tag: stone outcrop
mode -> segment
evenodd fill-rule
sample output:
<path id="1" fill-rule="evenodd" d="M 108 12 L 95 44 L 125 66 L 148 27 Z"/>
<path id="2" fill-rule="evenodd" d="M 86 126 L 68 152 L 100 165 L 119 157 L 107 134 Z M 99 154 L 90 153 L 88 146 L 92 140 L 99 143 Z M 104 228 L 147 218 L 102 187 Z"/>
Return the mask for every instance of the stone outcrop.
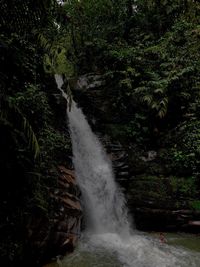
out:
<path id="1" fill-rule="evenodd" d="M 77 243 L 80 236 L 82 216 L 82 208 L 80 202 L 80 191 L 77 185 L 74 173 L 74 171 L 63 166 L 58 166 L 58 172 L 59 174 L 57 184 L 53 189 L 49 189 L 50 197 L 51 201 L 52 213 L 47 216 L 40 214 L 36 213 L 31 216 L 29 221 L 27 225 L 28 237 L 27 243 L 31 244 L 31 248 L 27 246 L 27 249 L 32 251 L 33 257 L 38 259 L 38 264 L 44 264 L 48 262 L 58 256 L 63 256 L 73 251 Z"/>
<path id="2" fill-rule="evenodd" d="M 124 147 L 119 143 L 121 142 L 115 142 L 111 140 L 108 136 L 103 136 L 103 138 L 100 134 L 99 137 L 105 148 L 112 162 L 113 168 L 113 169 L 117 182 L 124 186 L 125 188 L 129 180 L 130 175 L 129 173 L 128 158 L 128 154 Z"/>
<path id="3" fill-rule="evenodd" d="M 76 183 L 74 172 L 71 170 L 67 169 L 63 166 L 59 166 L 59 170 L 60 174 L 58 181 L 58 186 L 51 194 L 54 205 L 57 208 L 52 220 L 52 228 L 50 232 L 49 239 L 49 249 L 56 255 L 65 255 L 65 254 L 73 251 L 76 244 L 80 235 L 80 231 L 82 214 L 82 210 L 79 198 L 80 196 L 80 192 Z"/>
<path id="4" fill-rule="evenodd" d="M 97 74 L 93 73 L 89 73 L 79 77 L 76 83 L 73 87 L 73 95 L 76 101 L 81 107 L 82 108 L 84 113 L 87 114 L 87 118 L 90 122 L 90 125 L 94 124 L 94 120 L 109 119 L 108 113 L 107 113 L 109 106 L 108 107 L 109 103 L 105 103 L 105 97 L 103 93 L 103 89 L 105 86 L 105 81 L 102 75 Z M 96 117 L 95 114 L 99 114 Z"/>
<path id="5" fill-rule="evenodd" d="M 138 227 L 138 229 L 144 230 L 171 231 L 180 231 L 198 233 L 200 230 L 200 212 L 196 211 L 188 210 L 174 210 L 153 208 L 149 208 L 142 206 L 144 207 L 137 207 L 134 212 L 135 216 L 135 221 Z"/>
<path id="6" fill-rule="evenodd" d="M 90 73 L 85 75 L 79 76 L 79 77 L 76 84 L 75 89 L 81 91 L 89 90 L 92 89 L 96 89 L 100 87 L 106 83 L 104 82 L 106 81 L 102 80 L 102 76 L 98 74 L 92 73 Z"/>
<path id="7" fill-rule="evenodd" d="M 139 151 L 135 150 L 129 153 L 129 167 L 130 173 L 127 197 L 131 212 L 134 213 L 135 222 L 138 229 L 143 230 L 177 231 L 195 232 L 199 232 L 200 228 L 197 223 L 200 219 L 200 212 L 193 207 L 195 201 L 195 197 L 190 184 L 191 180 L 184 177 L 173 175 L 174 171 L 165 162 L 163 158 L 163 152 L 162 150 L 146 152 Z"/>

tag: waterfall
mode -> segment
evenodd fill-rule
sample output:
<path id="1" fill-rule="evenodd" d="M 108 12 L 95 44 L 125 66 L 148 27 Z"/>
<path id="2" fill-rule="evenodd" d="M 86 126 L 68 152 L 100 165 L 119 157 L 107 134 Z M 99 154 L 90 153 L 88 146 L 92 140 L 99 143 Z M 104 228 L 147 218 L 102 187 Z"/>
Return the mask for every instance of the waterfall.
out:
<path id="1" fill-rule="evenodd" d="M 71 109 L 67 111 L 72 142 L 73 154 L 73 159 L 77 181 L 82 193 L 87 221 L 87 233 L 79 246 L 79 250 L 70 257 L 66 257 L 63 262 L 63 266 L 74 267 L 83 266 L 94 267 L 109 266 L 116 267 L 120 266 L 127 267 L 195 267 L 200 266 L 199 254 L 192 253 L 175 247 L 160 244 L 159 240 L 146 236 L 136 231 L 131 233 L 129 220 L 124 197 L 120 188 L 115 182 L 111 162 L 104 150 L 99 140 L 92 131 L 87 121 L 80 108 L 78 108 L 76 103 L 72 101 Z M 63 97 L 68 101 L 68 97 L 62 89 L 63 82 L 61 76 L 57 75 L 55 77 L 58 87 L 62 92 Z M 87 264 L 81 266 L 82 262 L 87 262 Z"/>
<path id="2" fill-rule="evenodd" d="M 124 197 L 121 191 L 115 183 L 111 163 L 98 139 L 94 134 L 81 110 L 77 106 L 73 101 L 70 112 L 68 110 L 69 125 L 71 133 L 74 157 L 74 164 L 76 172 L 76 176 L 80 187 L 84 197 L 84 201 L 87 214 L 89 227 L 91 227 L 91 231 L 95 233 L 103 233 L 107 232 L 118 233 L 124 230 L 123 233 L 129 234 L 129 224 Z"/>
<path id="3" fill-rule="evenodd" d="M 77 180 L 81 190 L 83 197 L 87 216 L 88 230 L 94 233 L 119 233 L 122 235 L 126 235 L 130 234 L 130 229 L 125 201 L 122 191 L 117 185 L 114 178 L 111 162 L 104 150 L 100 142 L 91 129 L 81 109 L 77 107 L 76 103 L 72 100 L 71 109 L 67 111 L 69 120 L 69 126 L 71 135 L 73 150 L 73 161 Z M 61 77 L 56 76 L 57 83 L 60 91 L 63 83 Z M 62 91 L 63 96 L 68 100 L 66 94 Z"/>

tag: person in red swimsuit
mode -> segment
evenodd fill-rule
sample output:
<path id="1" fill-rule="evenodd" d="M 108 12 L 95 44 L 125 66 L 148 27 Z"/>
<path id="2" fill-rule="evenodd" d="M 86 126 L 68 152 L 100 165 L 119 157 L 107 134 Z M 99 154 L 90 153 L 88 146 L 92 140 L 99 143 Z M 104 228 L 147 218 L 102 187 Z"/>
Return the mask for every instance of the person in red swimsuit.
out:
<path id="1" fill-rule="evenodd" d="M 167 242 L 165 237 L 163 233 L 161 232 L 160 231 L 159 238 L 161 243 L 166 243 Z"/>

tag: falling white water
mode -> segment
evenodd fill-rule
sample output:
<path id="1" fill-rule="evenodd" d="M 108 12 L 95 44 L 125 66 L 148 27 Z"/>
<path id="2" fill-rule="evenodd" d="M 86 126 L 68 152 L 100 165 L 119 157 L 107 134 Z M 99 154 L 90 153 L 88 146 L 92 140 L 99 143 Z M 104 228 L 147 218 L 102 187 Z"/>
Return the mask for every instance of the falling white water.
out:
<path id="1" fill-rule="evenodd" d="M 68 112 L 69 124 L 73 148 L 73 159 L 77 180 L 83 195 L 87 217 L 89 230 L 95 233 L 121 233 L 128 235 L 130 230 L 124 197 L 121 191 L 117 186 L 115 182 L 111 163 L 98 139 L 94 134 L 80 108 L 79 109 L 73 100 L 70 110 Z M 61 89 L 62 81 L 59 77 L 56 77 L 59 89 Z M 63 95 L 66 99 L 67 97 L 63 91 Z"/>
<path id="2" fill-rule="evenodd" d="M 103 149 L 99 141 L 92 131 L 86 120 L 86 119 L 81 110 L 76 105 L 73 101 L 71 109 L 68 113 L 69 122 L 73 147 L 74 163 L 77 179 L 84 197 L 85 206 L 87 213 L 88 221 L 90 229 L 93 233 L 121 233 L 123 229 L 123 234 L 129 234 L 129 226 L 125 204 L 124 198 L 122 193 L 117 186 L 114 179 L 111 163 Z"/>
<path id="3" fill-rule="evenodd" d="M 119 266 L 130 267 L 199 267 L 200 263 L 199 254 L 176 248 L 171 246 L 160 244 L 160 242 L 150 237 L 146 237 L 136 231 L 131 234 L 124 197 L 121 191 L 115 182 L 113 173 L 111 163 L 98 139 L 92 131 L 87 121 L 80 108 L 73 102 L 70 111 L 68 111 L 69 124 L 71 135 L 73 150 L 73 158 L 77 180 L 83 196 L 86 213 L 88 233 L 83 237 L 83 241 L 81 242 L 77 251 L 71 257 L 67 257 L 63 262 L 63 266 L 71 266 L 76 267 L 80 266 L 95 267 L 117 267 Z M 56 79 L 58 87 L 62 92 L 63 96 L 67 99 L 66 95 L 61 88 L 63 83 L 62 78 L 56 75 Z"/>

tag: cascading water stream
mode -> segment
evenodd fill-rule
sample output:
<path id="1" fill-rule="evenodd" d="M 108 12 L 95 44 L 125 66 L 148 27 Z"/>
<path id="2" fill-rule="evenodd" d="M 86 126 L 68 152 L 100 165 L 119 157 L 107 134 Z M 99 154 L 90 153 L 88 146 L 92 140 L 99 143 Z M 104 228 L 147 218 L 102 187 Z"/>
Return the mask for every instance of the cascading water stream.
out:
<path id="1" fill-rule="evenodd" d="M 73 159 L 77 180 L 83 195 L 89 228 L 93 233 L 121 233 L 123 228 L 123 235 L 130 235 L 130 229 L 124 197 L 121 191 L 115 183 L 111 163 L 98 139 L 92 131 L 85 117 L 74 101 L 72 101 L 70 112 L 68 109 L 68 114 L 73 150 Z M 61 88 L 63 82 L 60 76 L 56 76 L 58 86 L 66 100 L 68 100 L 66 94 Z"/>
<path id="2" fill-rule="evenodd" d="M 87 253 L 89 251 L 93 254 L 107 254 L 110 262 L 106 262 L 106 256 L 103 257 L 104 263 L 100 263 L 96 261 L 83 266 L 91 267 L 100 266 L 104 267 L 108 266 L 145 267 L 172 267 L 176 266 L 185 267 L 191 266 L 196 267 L 200 266 L 199 254 L 192 253 L 166 245 L 164 247 L 151 238 L 144 237 L 143 235 L 135 231 L 131 233 L 124 197 L 120 189 L 115 182 L 111 163 L 98 139 L 92 131 L 84 115 L 73 101 L 69 112 L 68 109 L 69 126 L 71 134 L 73 153 L 73 159 L 77 181 L 82 193 L 87 222 L 87 232 L 84 239 L 80 245 L 79 252 L 75 253 L 75 257 L 80 257 L 80 251 Z M 68 100 L 67 96 L 61 87 L 63 83 L 62 78 L 57 75 L 55 76 L 58 87 L 62 92 L 64 98 Z M 76 265 L 73 256 L 72 265 L 70 265 L 70 257 L 65 259 L 63 263 L 66 266 L 81 266 L 80 263 Z M 117 263 L 110 260 L 113 257 L 117 259 Z"/>

